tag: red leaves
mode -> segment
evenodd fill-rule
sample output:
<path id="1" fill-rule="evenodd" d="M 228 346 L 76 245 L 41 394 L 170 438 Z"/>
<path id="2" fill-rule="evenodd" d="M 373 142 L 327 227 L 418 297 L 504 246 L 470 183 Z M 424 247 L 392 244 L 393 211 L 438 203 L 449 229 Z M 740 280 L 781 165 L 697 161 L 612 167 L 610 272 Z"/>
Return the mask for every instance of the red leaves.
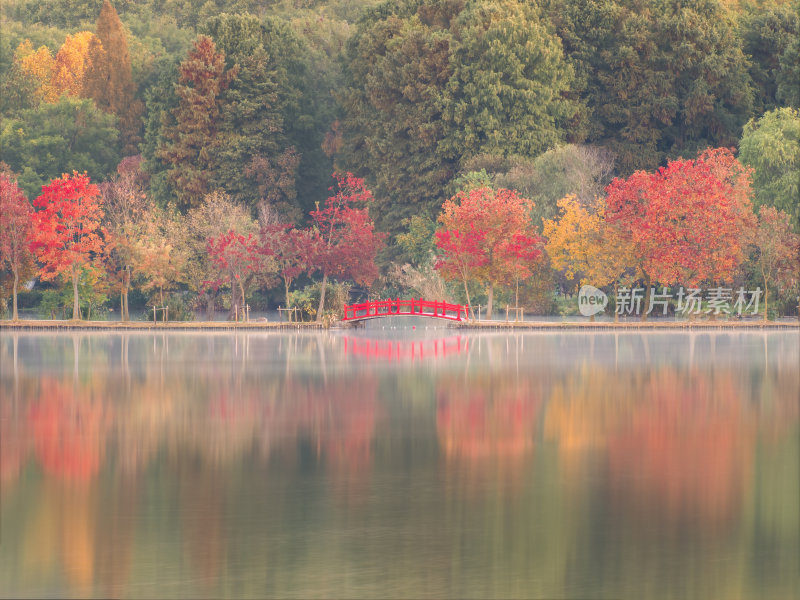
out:
<path id="1" fill-rule="evenodd" d="M 500 245 L 500 251 L 501 255 L 509 267 L 513 275 L 521 279 L 531 276 L 530 266 L 542 255 L 542 239 L 534 235 L 526 235 L 523 233 L 514 233 L 511 238 Z"/>
<path id="2" fill-rule="evenodd" d="M 308 231 L 296 229 L 286 223 L 265 226 L 261 231 L 261 252 L 273 258 L 277 264 L 279 273 L 284 280 L 290 282 L 306 270 L 317 250 L 314 238 Z"/>
<path id="3" fill-rule="evenodd" d="M 534 261 L 542 252 L 537 247 L 541 240 L 534 235 L 530 217 L 531 201 L 521 197 L 514 191 L 505 189 L 495 190 L 484 187 L 460 193 L 444 203 L 439 220 L 445 227 L 436 233 L 436 246 L 441 252 L 435 267 L 442 271 L 445 277 L 467 279 L 478 278 L 494 283 L 511 281 L 529 270 L 522 263 Z"/>
<path id="4" fill-rule="evenodd" d="M 72 176 L 64 174 L 60 179 L 55 179 L 42 188 L 42 193 L 33 203 L 38 210 L 33 216 L 34 231 L 31 246 L 42 266 L 40 274 L 43 280 L 52 279 L 79 267 L 88 265 L 94 256 L 102 250 L 103 241 L 100 223 L 104 213 L 100 205 L 101 200 L 98 187 L 90 182 L 90 178 L 85 174 L 74 172 Z"/>
<path id="5" fill-rule="evenodd" d="M 349 173 L 342 175 L 334 174 L 338 184 L 328 189 L 337 193 L 329 197 L 323 209 L 310 212 L 315 234 L 319 241 L 317 251 L 311 261 L 320 270 L 330 276 L 352 279 L 360 284 L 369 285 L 377 276 L 377 268 L 375 264 L 375 257 L 383 242 L 386 234 L 374 232 L 374 224 L 366 207 L 358 208 L 355 205 L 374 201 L 372 192 L 365 187 L 364 180 Z"/>
<path id="6" fill-rule="evenodd" d="M 245 236 L 230 229 L 228 232 L 217 237 L 209 238 L 207 244 L 209 255 L 213 263 L 222 271 L 230 274 L 234 279 L 239 280 L 246 278 L 249 274 L 257 272 L 259 266 L 260 250 L 258 239 L 251 234 Z M 221 282 L 210 282 L 214 287 L 218 287 Z"/>
<path id="7" fill-rule="evenodd" d="M 607 187 L 607 218 L 610 223 L 618 223 L 630 229 L 637 256 L 641 258 L 644 271 L 654 280 L 666 284 L 694 285 L 704 281 L 727 281 L 744 258 L 745 234 L 752 226 L 753 218 L 749 202 L 750 174 L 735 158 L 729 149 L 719 148 L 704 151 L 694 160 L 676 160 L 654 173 L 636 172 L 626 180 L 616 179 Z"/>
<path id="8" fill-rule="evenodd" d="M 486 233 L 471 226 L 465 233 L 457 230 L 441 230 L 436 232 L 436 245 L 441 253 L 437 258 L 435 268 L 441 271 L 446 278 L 468 280 L 474 276 L 478 268 L 486 266 L 488 259 L 483 249 Z"/>

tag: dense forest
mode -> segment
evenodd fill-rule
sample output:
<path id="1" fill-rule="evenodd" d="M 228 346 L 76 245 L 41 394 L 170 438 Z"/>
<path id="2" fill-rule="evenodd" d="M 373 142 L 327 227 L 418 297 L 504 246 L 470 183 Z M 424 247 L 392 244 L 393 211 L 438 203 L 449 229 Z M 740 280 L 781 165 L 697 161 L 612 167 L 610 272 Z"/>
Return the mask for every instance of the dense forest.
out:
<path id="1" fill-rule="evenodd" d="M 612 290 L 631 284 L 761 287 L 776 292 L 780 313 L 797 310 L 800 132 L 800 42 L 797 0 L 387 0 L 141 0 L 7 0 L 2 7 L 0 49 L 0 159 L 2 163 L 4 304 L 33 276 L 39 282 L 20 301 L 54 317 L 73 304 L 75 317 L 113 308 L 127 317 L 130 292 L 134 306 L 170 305 L 177 319 L 199 308 L 300 306 L 307 315 L 321 317 L 328 304 L 356 295 L 424 296 L 474 302 L 504 301 L 548 314 L 560 311 L 559 296 L 589 281 Z M 44 229 L 63 217 L 70 202 L 83 205 L 75 228 L 86 238 L 70 249 Z M 666 257 L 647 250 L 675 239 L 677 221 L 712 234 L 728 253 L 682 231 Z M 694 189 L 714 189 L 695 202 L 680 202 L 686 191 L 677 181 L 690 171 Z M 577 247 L 570 235 L 596 241 L 595 250 Z M 501 223 L 481 215 L 488 209 L 510 217 Z M 648 203 L 647 210 L 633 215 L 630 202 Z M 701 212 L 726 215 L 727 222 L 702 218 Z M 710 272 L 699 267 L 701 261 L 718 266 Z M 34 233 L 18 223 L 36 224 Z"/>

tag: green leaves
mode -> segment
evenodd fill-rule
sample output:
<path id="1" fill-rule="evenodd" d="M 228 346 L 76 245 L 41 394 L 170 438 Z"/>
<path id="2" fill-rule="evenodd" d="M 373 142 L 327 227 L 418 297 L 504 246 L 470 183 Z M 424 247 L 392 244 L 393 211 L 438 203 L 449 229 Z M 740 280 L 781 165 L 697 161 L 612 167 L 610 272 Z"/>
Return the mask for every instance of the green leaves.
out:
<path id="1" fill-rule="evenodd" d="M 561 141 L 566 120 L 574 115 L 576 105 L 565 97 L 573 72 L 564 61 L 561 45 L 537 9 L 526 3 L 510 0 L 492 3 L 399 2 L 367 13 L 348 45 L 345 70 L 346 85 L 340 97 L 345 113 L 343 162 L 375 182 L 378 225 L 396 233 L 403 219 L 420 212 L 435 213 L 445 196 L 445 188 L 463 160 L 481 152 L 534 155 Z"/>
<path id="2" fill-rule="evenodd" d="M 95 109 L 94 102 L 64 96 L 55 104 L 42 103 L 37 108 L 22 110 L 17 118 L 5 120 L 0 135 L 0 159 L 8 164 L 13 171 L 20 173 L 19 184 L 30 198 L 36 196 L 47 181 L 73 171 L 86 172 L 92 179 L 101 180 L 113 171 L 119 161 L 117 146 L 117 133 L 114 116 Z"/>
<path id="3" fill-rule="evenodd" d="M 782 108 L 767 113 L 758 120 L 752 120 L 745 125 L 739 148 L 739 157 L 742 162 L 753 167 L 754 204 L 757 208 L 761 206 L 773 206 L 789 214 L 796 230 L 800 231 L 800 194 L 798 172 L 800 168 L 800 112 L 790 108 Z"/>
<path id="4" fill-rule="evenodd" d="M 559 34 L 578 75 L 575 91 L 587 108 L 589 141 L 609 147 L 616 155 L 620 171 L 626 175 L 637 169 L 652 169 L 665 162 L 667 158 L 694 154 L 696 150 L 710 146 L 733 145 L 752 108 L 753 93 L 748 72 L 748 62 L 730 18 L 718 4 L 710 2 L 680 2 L 668 0 L 647 4 L 634 0 L 569 0 L 552 15 Z"/>

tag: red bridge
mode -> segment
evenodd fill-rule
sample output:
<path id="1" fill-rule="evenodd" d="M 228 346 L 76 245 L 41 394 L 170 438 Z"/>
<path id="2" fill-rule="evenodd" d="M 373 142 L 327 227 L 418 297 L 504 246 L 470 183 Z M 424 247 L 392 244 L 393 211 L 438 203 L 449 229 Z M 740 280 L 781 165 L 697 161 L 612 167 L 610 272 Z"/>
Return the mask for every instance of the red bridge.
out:
<path id="1" fill-rule="evenodd" d="M 467 307 L 462 305 L 416 299 L 405 300 L 399 299 L 386 299 L 344 306 L 344 316 L 342 321 L 357 321 L 382 317 L 399 316 L 419 316 L 437 318 L 455 321 L 467 320 Z"/>

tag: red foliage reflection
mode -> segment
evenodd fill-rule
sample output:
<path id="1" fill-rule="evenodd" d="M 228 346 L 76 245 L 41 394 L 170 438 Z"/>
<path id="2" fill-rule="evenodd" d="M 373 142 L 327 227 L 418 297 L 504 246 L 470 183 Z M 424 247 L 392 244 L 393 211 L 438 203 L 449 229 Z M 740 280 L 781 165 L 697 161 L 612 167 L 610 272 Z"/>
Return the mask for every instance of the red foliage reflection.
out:
<path id="1" fill-rule="evenodd" d="M 72 385 L 62 383 L 50 378 L 41 380 L 40 398 L 29 409 L 28 418 L 36 452 L 46 473 L 73 480 L 87 481 L 99 471 L 103 454 L 108 416 L 102 398 L 94 397 L 90 390 L 81 389 L 80 394 L 76 394 Z"/>
<path id="2" fill-rule="evenodd" d="M 451 393 L 440 393 L 437 402 L 437 430 L 440 444 L 446 455 L 471 459 L 489 456 L 513 456 L 523 454 L 532 449 L 534 426 L 541 402 L 539 397 L 528 395 L 527 391 L 512 385 L 507 388 L 494 391 L 477 389 L 461 397 Z"/>
<path id="3" fill-rule="evenodd" d="M 675 370 L 662 370 L 649 381 L 646 402 L 639 403 L 630 418 L 629 425 L 609 440 L 608 453 L 612 488 L 618 492 L 618 501 L 627 506 L 659 507 L 661 514 L 673 519 L 688 519 L 708 525 L 729 523 L 740 512 L 745 487 L 751 479 L 753 447 L 755 436 L 753 416 L 742 402 L 732 374 L 726 376 L 681 378 Z"/>

